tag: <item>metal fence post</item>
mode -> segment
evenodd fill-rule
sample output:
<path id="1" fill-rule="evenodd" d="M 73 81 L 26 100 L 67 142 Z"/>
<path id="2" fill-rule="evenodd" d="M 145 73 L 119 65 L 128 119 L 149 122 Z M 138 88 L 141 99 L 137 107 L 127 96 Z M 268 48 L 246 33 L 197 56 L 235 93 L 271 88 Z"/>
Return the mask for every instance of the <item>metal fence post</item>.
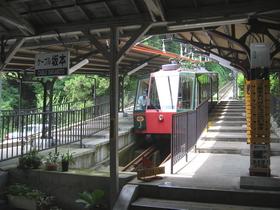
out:
<path id="1" fill-rule="evenodd" d="M 174 124 L 174 115 L 172 115 L 172 127 L 171 142 L 171 174 L 173 174 L 173 165 L 174 157 L 174 153 L 173 149 L 174 145 L 173 145 L 175 140 L 174 135 L 174 129 L 175 131 Z"/>
<path id="2" fill-rule="evenodd" d="M 188 150 L 189 146 L 188 148 L 189 144 L 188 133 L 189 133 L 188 129 L 189 125 L 188 127 L 189 122 L 188 124 L 189 113 L 187 113 L 186 116 L 186 129 L 187 133 L 186 138 L 186 148 L 185 152 L 186 158 L 186 163 L 188 160 Z"/>
<path id="3" fill-rule="evenodd" d="M 83 146 L 82 140 L 83 136 L 83 109 L 81 109 L 80 112 L 80 148 L 84 147 Z"/>
<path id="4" fill-rule="evenodd" d="M 23 134 L 24 130 L 23 132 L 24 126 L 24 115 L 22 115 L 21 118 L 21 157 L 23 157 L 24 144 L 23 139 Z"/>
<path id="5" fill-rule="evenodd" d="M 58 142 L 57 133 L 57 125 L 58 119 L 57 114 L 59 113 L 55 112 L 55 125 L 56 129 L 55 136 L 55 153 L 57 153 L 57 146 Z"/>

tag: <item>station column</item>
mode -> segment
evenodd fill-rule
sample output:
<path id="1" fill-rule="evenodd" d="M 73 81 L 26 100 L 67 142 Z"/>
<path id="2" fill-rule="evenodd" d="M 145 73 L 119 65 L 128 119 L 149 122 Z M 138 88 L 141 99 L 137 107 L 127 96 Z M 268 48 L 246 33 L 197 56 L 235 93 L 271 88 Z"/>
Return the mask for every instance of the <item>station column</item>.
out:
<path id="1" fill-rule="evenodd" d="M 249 171 L 251 176 L 270 176 L 271 173 L 270 168 L 270 110 L 269 75 L 268 71 L 270 63 L 269 52 L 269 48 L 262 43 L 257 43 L 250 46 L 251 55 L 251 68 L 249 73 L 247 76 L 245 92 L 246 102 L 246 109 L 247 131 L 247 143 L 250 144 L 250 166 Z"/>

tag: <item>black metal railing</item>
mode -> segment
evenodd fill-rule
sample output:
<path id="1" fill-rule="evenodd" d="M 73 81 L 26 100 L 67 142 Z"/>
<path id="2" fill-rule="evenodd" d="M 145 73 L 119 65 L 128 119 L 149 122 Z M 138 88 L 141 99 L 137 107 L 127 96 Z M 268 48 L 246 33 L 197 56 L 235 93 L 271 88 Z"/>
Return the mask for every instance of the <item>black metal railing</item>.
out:
<path id="1" fill-rule="evenodd" d="M 9 159 L 21 156 L 34 149 L 40 151 L 52 148 L 57 149 L 58 146 L 80 141 L 80 146 L 83 147 L 82 139 L 93 134 L 109 127 L 109 103 L 105 103 L 80 109 L 72 110 L 49 112 L 22 113 L 14 115 L 4 115 L 0 116 L 0 126 L 1 132 L 0 141 L 0 161 Z"/>
<path id="2" fill-rule="evenodd" d="M 172 124 L 171 147 L 171 173 L 173 174 L 174 169 L 174 165 L 178 162 L 185 156 L 187 161 L 187 154 L 195 145 L 198 139 L 207 125 L 208 121 L 208 100 L 207 100 L 197 107 L 196 110 L 184 112 L 177 113 L 172 116 Z"/>
<path id="3" fill-rule="evenodd" d="M 53 104 L 52 107 L 52 111 L 66 111 L 66 110 L 82 108 L 88 107 L 93 105 L 93 101 L 81 100 L 82 101 L 69 102 L 65 103 Z M 20 109 L 8 110 L 0 110 L 0 115 L 14 115 L 28 113 L 38 113 L 43 112 L 43 108 L 41 107 L 37 108 Z M 47 108 L 48 109 L 49 109 L 48 105 Z"/>

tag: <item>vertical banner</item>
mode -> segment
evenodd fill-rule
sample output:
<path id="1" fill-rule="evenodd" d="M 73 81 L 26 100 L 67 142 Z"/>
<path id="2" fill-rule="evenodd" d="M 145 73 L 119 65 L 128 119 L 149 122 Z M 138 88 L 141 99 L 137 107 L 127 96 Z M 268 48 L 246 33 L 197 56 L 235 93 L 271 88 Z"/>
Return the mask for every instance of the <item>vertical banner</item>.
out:
<path id="1" fill-rule="evenodd" d="M 246 81 L 246 91 L 245 95 L 246 99 L 246 109 L 247 131 L 247 144 L 270 144 L 270 105 L 269 84 L 269 80 L 252 80 L 250 81 Z"/>

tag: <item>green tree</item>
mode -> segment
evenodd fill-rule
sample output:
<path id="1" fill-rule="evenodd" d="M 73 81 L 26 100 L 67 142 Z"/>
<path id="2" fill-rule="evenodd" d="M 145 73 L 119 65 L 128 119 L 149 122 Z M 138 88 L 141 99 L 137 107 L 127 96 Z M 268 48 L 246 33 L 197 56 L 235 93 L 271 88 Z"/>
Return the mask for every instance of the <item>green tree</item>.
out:
<path id="1" fill-rule="evenodd" d="M 239 91 L 239 97 L 244 97 L 245 80 L 244 75 L 242 73 L 238 73 L 237 78 L 237 83 Z"/>
<path id="2" fill-rule="evenodd" d="M 220 87 L 224 85 L 226 83 L 231 79 L 231 70 L 229 70 L 229 69 L 222 66 L 216 62 L 206 62 L 204 65 L 207 70 L 210 71 L 215 72 L 219 74 L 219 85 Z"/>
<path id="3" fill-rule="evenodd" d="M 270 81 L 270 91 L 272 95 L 279 96 L 280 94 L 280 81 L 279 74 L 275 73 L 273 75 L 272 73 L 269 77 Z"/>

